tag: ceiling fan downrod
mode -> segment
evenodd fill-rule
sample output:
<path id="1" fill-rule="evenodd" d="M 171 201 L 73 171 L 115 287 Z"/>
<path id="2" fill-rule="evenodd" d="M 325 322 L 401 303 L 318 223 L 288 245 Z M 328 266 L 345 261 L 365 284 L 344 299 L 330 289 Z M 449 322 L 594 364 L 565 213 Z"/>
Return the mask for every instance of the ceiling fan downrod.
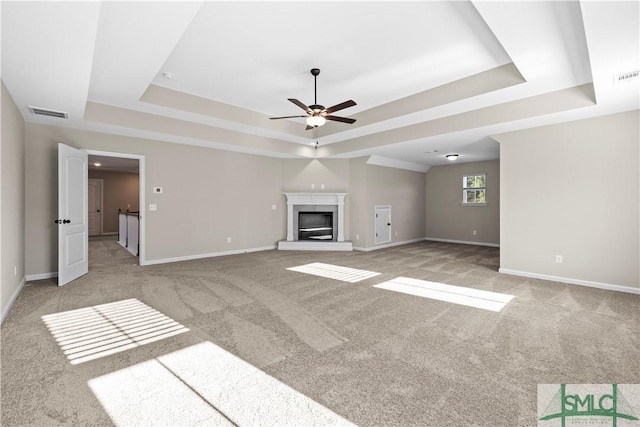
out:
<path id="1" fill-rule="evenodd" d="M 309 107 L 314 113 L 318 113 L 323 110 L 324 110 L 324 106 L 318 105 L 317 102 L 317 77 L 320 73 L 320 69 L 316 68 L 314 68 L 310 70 L 311 73 L 314 77 L 314 105 L 309 106 Z"/>

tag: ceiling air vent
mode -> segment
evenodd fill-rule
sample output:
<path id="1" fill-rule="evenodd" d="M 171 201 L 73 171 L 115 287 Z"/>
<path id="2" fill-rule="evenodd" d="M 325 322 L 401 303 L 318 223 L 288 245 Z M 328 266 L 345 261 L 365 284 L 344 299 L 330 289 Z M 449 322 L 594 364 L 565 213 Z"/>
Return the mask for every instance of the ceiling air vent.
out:
<path id="1" fill-rule="evenodd" d="M 616 75 L 614 75 L 614 84 L 631 81 L 634 80 L 638 79 L 640 76 L 640 70 L 636 70 L 634 71 Z"/>
<path id="2" fill-rule="evenodd" d="M 67 119 L 68 118 L 68 114 L 64 112 L 46 109 L 35 107 L 29 106 L 28 108 L 33 114 L 61 118 Z"/>

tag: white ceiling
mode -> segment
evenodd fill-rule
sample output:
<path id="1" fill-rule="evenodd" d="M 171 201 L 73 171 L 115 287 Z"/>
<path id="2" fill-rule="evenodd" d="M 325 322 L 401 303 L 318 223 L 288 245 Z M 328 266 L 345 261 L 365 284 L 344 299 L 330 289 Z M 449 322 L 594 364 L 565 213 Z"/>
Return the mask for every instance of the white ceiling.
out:
<path id="1" fill-rule="evenodd" d="M 2 79 L 27 121 L 280 157 L 338 157 L 375 156 L 376 161 L 420 170 L 447 163 L 444 154 L 459 152 L 459 162 L 498 159 L 498 145 L 490 136 L 513 130 L 639 109 L 639 80 L 614 84 L 614 75 L 640 69 L 640 5 L 639 1 L 471 2 L 168 2 L 2 2 Z M 318 103 L 328 106 L 353 98 L 358 105 L 335 114 L 358 119 L 355 124 L 329 123 L 315 131 L 305 131 L 304 119 L 271 121 L 267 118 L 305 113 L 286 99 L 296 98 L 307 104 L 313 104 L 313 78 L 308 71 L 315 67 L 322 69 L 318 79 Z M 66 111 L 68 120 L 33 115 L 26 106 Z M 163 78 L 163 71 L 174 73 L 174 79 Z"/>

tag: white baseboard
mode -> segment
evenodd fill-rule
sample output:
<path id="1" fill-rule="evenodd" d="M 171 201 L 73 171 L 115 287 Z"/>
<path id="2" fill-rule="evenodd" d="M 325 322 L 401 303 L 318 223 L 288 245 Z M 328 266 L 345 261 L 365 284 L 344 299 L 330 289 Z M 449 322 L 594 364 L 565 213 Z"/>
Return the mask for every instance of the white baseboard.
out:
<path id="1" fill-rule="evenodd" d="M 31 275 L 27 275 L 26 277 L 26 281 L 32 281 L 48 279 L 59 277 L 57 272 L 50 272 L 48 273 L 44 273 Z"/>
<path id="2" fill-rule="evenodd" d="M 445 239 L 427 237 L 423 240 L 430 241 L 459 244 L 472 245 L 479 246 L 496 247 L 500 248 L 500 245 L 495 243 L 491 243 L 472 241 L 463 241 L 459 240 Z"/>
<path id="3" fill-rule="evenodd" d="M 263 251 L 276 249 L 276 245 L 264 247 L 243 249 L 229 251 L 210 253 L 193 255 L 169 258 L 149 260 L 145 260 L 144 262 L 140 262 L 140 265 L 143 266 L 161 264 L 184 261 L 192 260 L 215 257 L 240 254 Z"/>
<path id="4" fill-rule="evenodd" d="M 420 239 L 415 239 L 404 241 L 387 243 L 374 246 L 370 247 L 358 247 L 354 246 L 352 250 L 367 252 L 386 248 L 404 245 L 414 243 L 421 242 L 425 239 L 419 238 Z"/>
<path id="5" fill-rule="evenodd" d="M 117 235 L 120 233 L 116 231 L 117 232 L 104 232 L 100 235 L 103 236 Z"/>
<path id="6" fill-rule="evenodd" d="M 2 324 L 5 318 L 9 312 L 12 306 L 16 300 L 18 296 L 22 290 L 26 282 L 26 277 L 24 277 L 21 281 L 18 287 L 9 300 L 7 305 L 2 311 L 2 313 L 0 319 L 0 324 Z"/>
<path id="7" fill-rule="evenodd" d="M 562 277 L 548 275 L 501 268 L 498 270 L 500 273 L 518 276 L 545 280 L 570 284 L 596 288 L 601 289 L 628 293 L 640 295 L 640 288 L 636 288 L 599 282 L 589 281 L 585 280 Z"/>

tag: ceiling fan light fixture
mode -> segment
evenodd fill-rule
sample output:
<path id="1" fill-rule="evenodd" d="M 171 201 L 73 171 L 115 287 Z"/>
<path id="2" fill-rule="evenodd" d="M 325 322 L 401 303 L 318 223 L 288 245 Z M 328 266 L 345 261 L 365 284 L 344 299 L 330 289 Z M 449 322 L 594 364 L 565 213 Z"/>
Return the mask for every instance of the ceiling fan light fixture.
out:
<path id="1" fill-rule="evenodd" d="M 306 122 L 308 126 L 319 127 L 319 126 L 323 126 L 326 122 L 326 118 L 320 115 L 314 115 L 312 116 L 307 117 Z"/>

